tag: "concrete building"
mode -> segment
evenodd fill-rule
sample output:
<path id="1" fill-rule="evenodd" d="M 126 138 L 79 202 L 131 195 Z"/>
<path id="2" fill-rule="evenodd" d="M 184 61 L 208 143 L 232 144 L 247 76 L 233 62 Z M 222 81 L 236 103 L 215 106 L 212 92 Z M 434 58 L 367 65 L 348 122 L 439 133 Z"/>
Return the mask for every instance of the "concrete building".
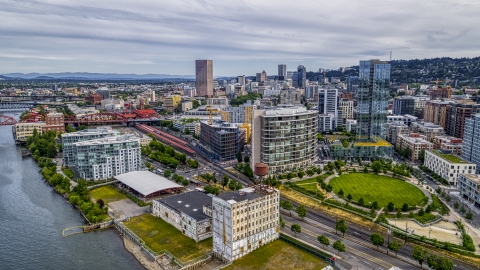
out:
<path id="1" fill-rule="evenodd" d="M 264 71 L 266 70 L 262 71 L 261 73 L 256 73 L 256 82 L 264 82 L 268 80 L 267 75 L 268 74 Z"/>
<path id="2" fill-rule="evenodd" d="M 425 152 L 425 157 L 424 166 L 425 166 L 449 182 L 451 186 L 456 186 L 457 182 L 457 177 L 461 174 L 471 174 L 475 173 L 476 169 L 476 165 L 463 160 L 460 156 L 452 154 L 452 152 L 448 150 L 432 150 Z"/>
<path id="3" fill-rule="evenodd" d="M 308 110 L 304 107 L 287 106 L 283 107 L 276 107 L 253 111 L 252 128 L 252 135 L 251 146 L 252 150 L 251 161 L 251 168 L 256 163 L 264 163 L 269 165 L 269 173 L 278 173 L 291 170 L 294 168 L 305 168 L 312 165 L 316 158 L 316 148 L 317 142 L 316 137 L 318 121 L 318 112 Z"/>
<path id="4" fill-rule="evenodd" d="M 202 96 L 213 97 L 213 88 L 214 90 L 213 81 L 213 60 L 196 60 L 196 83 L 195 81 L 196 92 L 198 96 Z"/>
<path id="5" fill-rule="evenodd" d="M 30 123 L 17 123 L 13 126 L 12 130 L 14 135 L 15 140 L 18 142 L 24 142 L 26 141 L 28 137 L 33 136 L 35 130 L 37 131 L 40 136 L 43 132 L 43 128 L 45 127 L 45 122 L 34 122 Z"/>
<path id="6" fill-rule="evenodd" d="M 448 150 L 457 155 L 461 155 L 462 151 L 462 147 L 463 141 L 462 139 L 449 136 L 436 136 L 433 141 L 434 145 L 433 148 L 436 149 Z"/>
<path id="7" fill-rule="evenodd" d="M 213 230 L 213 251 L 215 255 L 229 262 L 233 261 L 242 257 L 254 250 L 262 246 L 279 238 L 279 208 L 280 192 L 272 187 L 258 185 L 233 192 L 225 192 L 213 197 L 212 206 Z"/>
<path id="8" fill-rule="evenodd" d="M 243 86 L 247 85 L 246 84 L 246 76 L 244 75 L 240 76 L 238 76 L 237 79 L 237 83 Z"/>
<path id="9" fill-rule="evenodd" d="M 357 76 L 348 76 L 346 79 L 347 88 L 347 92 L 349 92 L 356 96 L 358 92 L 359 82 L 359 77 Z"/>
<path id="10" fill-rule="evenodd" d="M 409 158 L 412 162 L 419 160 L 419 157 L 422 151 L 433 150 L 433 143 L 430 142 L 425 135 L 421 135 L 417 133 L 411 133 L 409 134 L 400 134 L 397 136 L 396 147 L 399 149 L 406 149 L 406 148 L 410 149 L 410 154 Z"/>
<path id="11" fill-rule="evenodd" d="M 349 100 L 346 98 L 341 98 L 339 102 L 339 110 L 343 111 L 342 112 L 343 119 L 354 119 L 354 102 L 353 100 Z"/>
<path id="12" fill-rule="evenodd" d="M 112 137 L 106 137 L 98 139 L 73 143 L 75 158 L 75 164 L 74 171 L 78 177 L 88 180 L 98 180 L 111 178 L 117 175 L 133 171 L 138 171 L 141 167 L 141 162 L 140 140 L 137 136 L 129 134 L 125 135 Z"/>
<path id="13" fill-rule="evenodd" d="M 410 127 L 412 123 L 416 122 L 418 121 L 418 117 L 411 115 L 390 115 L 388 116 L 387 117 L 387 123 L 396 122 L 404 122 L 402 123 Z"/>
<path id="14" fill-rule="evenodd" d="M 229 100 L 225 97 L 220 97 L 216 98 L 207 98 L 207 105 L 219 105 L 228 106 L 229 104 Z"/>
<path id="15" fill-rule="evenodd" d="M 413 97 L 409 96 L 404 96 L 402 97 L 398 97 L 394 99 L 393 104 L 393 114 L 396 115 L 403 115 L 408 114 L 413 115 L 415 110 L 415 100 Z"/>
<path id="16" fill-rule="evenodd" d="M 347 132 L 351 132 L 351 131 L 356 129 L 356 120 L 350 119 L 346 119 L 345 124 L 345 129 Z"/>
<path id="17" fill-rule="evenodd" d="M 304 95 L 306 99 L 314 99 L 314 101 L 318 101 L 319 85 L 307 85 L 305 89 Z"/>
<path id="18" fill-rule="evenodd" d="M 118 131 L 111 130 L 111 127 L 99 127 L 95 129 L 90 129 L 82 130 L 77 132 L 67 133 L 61 135 L 62 143 L 63 155 L 64 161 L 63 166 L 67 167 L 71 167 L 75 165 L 75 149 L 73 144 L 79 142 L 92 140 L 106 137 L 110 137 L 114 136 L 119 135 Z"/>
<path id="19" fill-rule="evenodd" d="M 102 99 L 109 99 L 111 98 L 110 94 L 110 90 L 106 87 L 101 87 L 96 90 L 96 93 L 102 96 Z"/>
<path id="20" fill-rule="evenodd" d="M 477 164 L 477 169 L 476 174 L 480 173 L 480 130 L 480 113 L 477 113 L 471 118 L 466 119 L 465 124 L 464 136 L 463 140 L 462 153 L 462 158 L 473 163 Z"/>
<path id="21" fill-rule="evenodd" d="M 92 95 L 86 96 L 85 99 L 86 101 L 90 101 L 94 105 L 100 104 L 102 99 L 103 99 L 102 95 L 98 94 L 94 94 Z"/>
<path id="22" fill-rule="evenodd" d="M 386 128 L 386 140 L 389 142 L 394 145 L 396 144 L 398 135 L 402 134 L 405 135 L 409 133 L 409 127 L 402 122 L 398 121 L 400 122 L 391 122 L 387 123 Z"/>
<path id="23" fill-rule="evenodd" d="M 123 99 L 105 99 L 101 100 L 101 108 L 107 110 L 120 110 L 124 108 L 125 102 Z"/>
<path id="24" fill-rule="evenodd" d="M 199 148 L 212 159 L 222 162 L 235 160 L 237 152 L 242 151 L 245 143 L 245 132 L 239 129 L 239 125 L 234 124 L 220 120 L 221 121 L 215 120 L 211 125 L 206 121 L 199 122 L 201 126 L 200 131 L 200 141 Z"/>
<path id="25" fill-rule="evenodd" d="M 281 90 L 280 93 L 280 104 L 290 105 L 301 104 L 302 96 L 302 95 L 300 90 L 292 89 L 289 89 L 285 90 Z"/>
<path id="26" fill-rule="evenodd" d="M 156 101 L 156 97 L 155 92 L 154 90 L 149 89 L 145 91 L 145 95 L 149 100 L 150 101 L 154 101 L 152 102 Z"/>
<path id="27" fill-rule="evenodd" d="M 338 90 L 332 88 L 326 89 L 321 87 L 318 91 L 318 102 L 319 122 L 318 127 L 320 132 L 327 132 L 335 129 L 341 120 L 338 113 Z"/>
<path id="28" fill-rule="evenodd" d="M 182 101 L 180 104 L 182 112 L 185 112 L 192 109 L 193 107 L 193 103 L 190 101 Z"/>
<path id="29" fill-rule="evenodd" d="M 377 138 L 386 139 L 386 125 L 388 110 L 388 104 L 390 80 L 390 65 L 387 61 L 371 60 L 368 61 L 360 61 L 359 74 L 359 80 L 357 112 L 357 133 L 356 131 L 357 141 L 373 141 Z"/>
<path id="30" fill-rule="evenodd" d="M 224 110 L 225 113 L 222 114 L 222 120 L 224 120 L 233 123 L 251 123 L 252 119 L 252 113 L 257 107 L 257 105 L 252 104 L 251 100 L 246 102 L 248 103 L 244 104 L 243 104 L 238 107 L 229 107 Z"/>
<path id="31" fill-rule="evenodd" d="M 176 228 L 184 234 L 197 242 L 212 237 L 212 222 L 211 213 L 212 197 L 202 192 L 196 191 L 189 192 L 172 196 L 153 201 L 152 210 L 153 215 L 161 218 Z"/>
<path id="32" fill-rule="evenodd" d="M 414 133 L 420 133 L 426 136 L 426 140 L 431 141 L 433 141 L 434 137 L 438 136 L 442 136 L 446 134 L 445 133 L 442 127 L 438 125 L 432 124 L 434 123 L 424 122 L 414 122 L 410 127 L 410 131 Z"/>
<path id="33" fill-rule="evenodd" d="M 457 180 L 457 188 L 460 192 L 462 197 L 472 203 L 473 203 L 476 208 L 480 208 L 480 175 L 476 174 L 460 174 Z"/>
<path id="34" fill-rule="evenodd" d="M 170 95 L 164 98 L 163 108 L 167 111 L 170 112 L 172 112 L 177 109 L 181 101 L 181 96 L 179 95 Z"/>

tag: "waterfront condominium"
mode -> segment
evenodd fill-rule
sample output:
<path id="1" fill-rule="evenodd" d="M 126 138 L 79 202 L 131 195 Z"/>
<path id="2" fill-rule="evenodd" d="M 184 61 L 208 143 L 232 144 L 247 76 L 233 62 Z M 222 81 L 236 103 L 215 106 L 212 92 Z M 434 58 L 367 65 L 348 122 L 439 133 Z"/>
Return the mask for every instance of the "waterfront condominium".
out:
<path id="1" fill-rule="evenodd" d="M 196 81 L 195 86 L 196 88 L 197 96 L 209 97 L 213 97 L 213 88 L 214 90 L 213 81 L 213 60 L 196 60 L 195 65 L 196 63 Z"/>
<path id="2" fill-rule="evenodd" d="M 213 233 L 213 251 L 216 257 L 222 258 L 224 260 L 230 262 L 244 256 L 254 250 L 262 246 L 279 238 L 279 206 L 280 192 L 274 188 L 264 185 L 259 185 L 232 192 L 225 192 L 213 197 L 212 205 Z"/>
<path id="3" fill-rule="evenodd" d="M 78 142 L 85 141 L 118 135 L 118 131 L 114 131 L 109 127 L 99 127 L 95 129 L 89 129 L 83 130 L 76 132 L 70 133 L 66 133 L 61 135 L 62 143 L 63 155 L 64 161 L 63 166 L 67 167 L 71 167 L 75 166 L 75 150 L 73 144 Z"/>
<path id="4" fill-rule="evenodd" d="M 86 141 L 78 142 L 73 144 L 75 159 L 75 166 L 74 171 L 78 177 L 88 180 L 98 180 L 107 179 L 123 173 L 140 170 L 141 166 L 141 159 L 140 138 L 132 134 L 122 135 L 123 136 L 107 137 Z"/>
<path id="5" fill-rule="evenodd" d="M 464 132 L 462 151 L 462 157 L 466 160 L 476 164 L 476 174 L 480 173 L 480 144 L 478 143 L 480 140 L 480 113 L 476 113 L 472 118 L 465 119 Z"/>
<path id="6" fill-rule="evenodd" d="M 389 87 L 390 77 L 390 65 L 388 62 L 377 60 L 369 60 L 367 61 L 360 61 L 359 74 L 359 78 L 357 114 L 357 133 L 356 131 L 357 141 L 375 141 L 377 136 L 385 140 L 386 130 L 386 126 L 388 110 Z"/>
<path id="7" fill-rule="evenodd" d="M 252 135 L 251 144 L 252 148 L 251 163 L 252 170 L 255 163 L 264 163 L 269 165 L 269 173 L 278 173 L 291 170 L 295 168 L 305 168 L 312 165 L 316 158 L 316 151 L 317 141 L 316 137 L 318 121 L 318 111 L 308 110 L 302 106 L 279 106 L 260 110 L 254 110 L 252 120 Z"/>

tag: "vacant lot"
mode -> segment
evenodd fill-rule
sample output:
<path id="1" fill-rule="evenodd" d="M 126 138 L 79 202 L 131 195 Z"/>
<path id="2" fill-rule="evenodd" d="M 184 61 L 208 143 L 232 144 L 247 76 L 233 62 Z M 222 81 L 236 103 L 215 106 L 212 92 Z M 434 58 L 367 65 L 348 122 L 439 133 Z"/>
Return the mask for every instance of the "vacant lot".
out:
<path id="1" fill-rule="evenodd" d="M 333 178 L 329 182 L 333 187 L 336 194 L 342 189 L 345 197 L 350 193 L 355 201 L 357 201 L 362 197 L 365 203 L 377 201 L 380 207 L 385 207 L 389 202 L 393 202 L 397 208 L 401 208 L 404 203 L 406 203 L 411 206 L 414 205 L 421 205 L 425 196 L 422 191 L 413 185 L 409 184 L 404 181 L 385 176 L 381 176 L 372 174 L 354 173 L 353 174 L 343 175 Z"/>
<path id="2" fill-rule="evenodd" d="M 101 199 L 106 203 L 127 199 L 127 197 L 123 194 L 121 194 L 118 190 L 111 186 L 105 186 L 94 189 L 90 192 L 91 196 L 97 200 Z"/>
<path id="3" fill-rule="evenodd" d="M 184 235 L 173 226 L 164 221 L 160 218 L 147 214 L 139 216 L 130 219 L 130 221 L 124 223 L 125 225 L 141 238 L 142 238 L 151 249 L 156 252 L 163 250 L 167 250 L 168 251 L 181 260 L 185 262 L 205 254 L 205 253 L 213 248 L 212 242 L 212 238 L 207 239 L 197 243 L 192 239 Z"/>
<path id="4" fill-rule="evenodd" d="M 286 269 L 321 269 L 327 265 L 327 263 L 319 258 L 313 255 L 295 247 L 281 240 L 277 240 L 255 250 L 249 254 L 237 260 L 231 265 L 225 268 L 229 270 L 241 270 Z"/>

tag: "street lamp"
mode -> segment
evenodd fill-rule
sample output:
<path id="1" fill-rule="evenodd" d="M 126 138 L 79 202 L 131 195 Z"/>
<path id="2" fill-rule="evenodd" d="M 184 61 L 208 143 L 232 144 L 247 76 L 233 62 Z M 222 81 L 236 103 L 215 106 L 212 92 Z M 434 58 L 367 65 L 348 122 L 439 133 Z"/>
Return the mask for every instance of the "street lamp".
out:
<path id="1" fill-rule="evenodd" d="M 389 229 L 387 231 L 387 247 L 389 246 L 389 236 L 391 233 L 392 232 L 390 226 Z M 388 256 L 389 252 L 389 248 L 387 248 L 387 254 Z"/>

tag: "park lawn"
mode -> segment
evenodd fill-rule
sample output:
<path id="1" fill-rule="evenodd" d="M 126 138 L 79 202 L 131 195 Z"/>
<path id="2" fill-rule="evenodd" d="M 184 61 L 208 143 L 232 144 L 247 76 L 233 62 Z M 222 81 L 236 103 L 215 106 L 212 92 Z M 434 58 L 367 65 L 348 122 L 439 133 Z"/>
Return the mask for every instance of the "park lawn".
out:
<path id="1" fill-rule="evenodd" d="M 321 269 L 327 265 L 327 263 L 319 258 L 307 252 L 295 247 L 284 241 L 280 240 L 275 241 L 267 244 L 255 250 L 243 257 L 235 261 L 230 265 L 223 269 L 232 270 L 252 270 L 275 269 Z"/>
<path id="2" fill-rule="evenodd" d="M 133 217 L 127 222 L 123 223 L 138 236 L 155 252 L 163 250 L 167 250 L 179 259 L 185 262 L 203 255 L 208 251 L 213 249 L 212 237 L 197 243 L 192 239 L 184 235 L 177 229 L 160 218 L 147 214 L 135 217 Z"/>
<path id="3" fill-rule="evenodd" d="M 110 202 L 122 200 L 128 198 L 123 194 L 118 191 L 118 190 L 111 186 L 104 186 L 97 188 L 90 191 L 90 195 L 95 199 L 97 200 L 101 199 L 106 203 L 110 203 Z"/>
<path id="4" fill-rule="evenodd" d="M 353 200 L 357 201 L 363 197 L 365 204 L 376 201 L 380 207 L 386 207 L 389 202 L 393 202 L 396 208 L 401 208 L 404 203 L 406 203 L 411 206 L 416 205 L 421 205 L 426 197 L 420 189 L 404 181 L 385 176 L 376 175 L 374 174 L 354 173 L 339 176 L 334 178 L 329 181 L 329 184 L 333 186 L 334 191 L 337 195 L 340 190 L 343 190 L 345 198 L 348 194 L 352 194 Z"/>

